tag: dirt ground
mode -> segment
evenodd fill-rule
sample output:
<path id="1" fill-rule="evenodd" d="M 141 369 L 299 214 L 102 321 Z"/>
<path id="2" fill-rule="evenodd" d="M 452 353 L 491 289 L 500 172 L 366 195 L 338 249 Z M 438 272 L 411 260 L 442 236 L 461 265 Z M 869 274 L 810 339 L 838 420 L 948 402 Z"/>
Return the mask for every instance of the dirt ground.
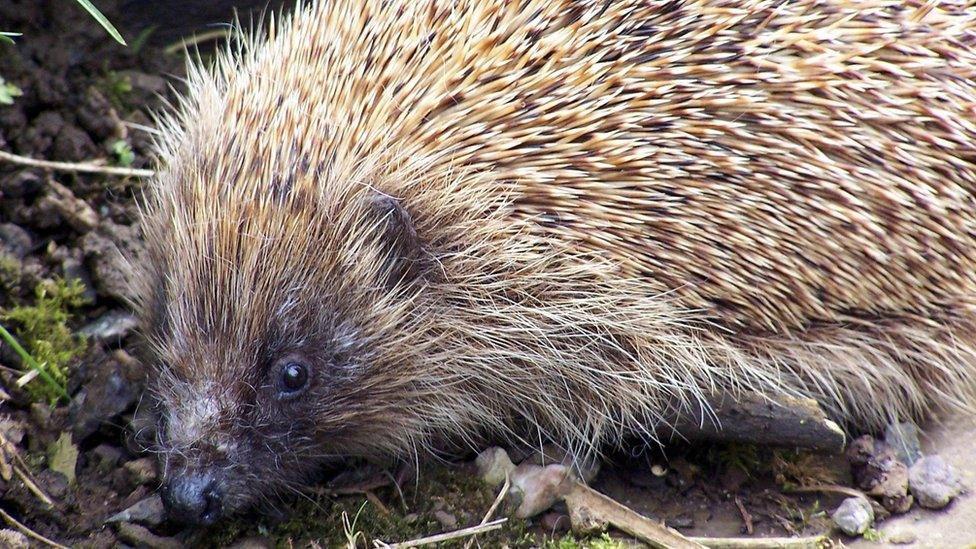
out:
<path id="1" fill-rule="evenodd" d="M 307 497 L 285 502 L 279 510 L 259 512 L 204 530 L 186 529 L 166 521 L 158 499 L 159 471 L 140 436 L 138 406 L 146 377 L 134 331 L 136 322 L 124 305 L 123 265 L 116 249 L 140 247 L 133 207 L 143 178 L 49 171 L 0 161 L 0 324 L 10 329 L 33 353 L 64 364 L 67 398 L 37 393 L 37 380 L 19 388 L 24 365 L 8 344 L 0 344 L 0 509 L 0 546 L 45 543 L 9 532 L 28 532 L 65 545 L 82 547 L 277 546 L 372 546 L 372 540 L 399 541 L 479 523 L 496 493 L 475 477 L 472 456 L 424 467 L 414 481 L 397 488 L 381 472 L 311 488 Z M 184 62 L 182 53 L 167 53 L 147 35 L 128 35 L 130 47 L 117 46 L 72 0 L 6 0 L 0 4 L 0 30 L 24 33 L 15 44 L 0 44 L 0 150 L 32 158 L 68 162 L 99 160 L 107 165 L 134 169 L 151 168 L 152 112 L 177 95 Z M 678 444 L 665 448 L 636 446 L 609 458 L 592 485 L 617 500 L 690 536 L 802 536 L 830 531 L 829 514 L 844 497 L 836 493 L 793 493 L 789 489 L 813 483 L 851 485 L 850 473 L 844 456 L 824 456 L 744 446 Z M 883 522 L 867 537 L 905 541 L 914 535 L 917 547 L 962 547 L 976 543 L 976 499 L 966 494 L 944 511 L 911 513 Z M 613 547 L 601 535 L 588 539 L 571 536 L 565 511 L 558 508 L 528 521 L 510 520 L 502 530 L 477 538 L 478 547 Z M 976 451 L 976 423 L 948 423 L 930 429 L 925 449 L 941 453 L 955 465 L 969 487 L 976 479 L 971 457 Z M 111 20 L 122 20 L 116 1 L 97 3 Z M 834 540 L 875 547 L 877 542 L 853 541 L 834 534 Z"/>

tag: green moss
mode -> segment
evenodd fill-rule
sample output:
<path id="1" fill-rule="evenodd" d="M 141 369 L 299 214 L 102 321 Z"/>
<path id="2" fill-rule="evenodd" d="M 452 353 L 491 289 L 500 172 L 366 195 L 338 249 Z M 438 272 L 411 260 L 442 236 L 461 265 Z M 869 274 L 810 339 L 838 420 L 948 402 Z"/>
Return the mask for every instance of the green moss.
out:
<path id="1" fill-rule="evenodd" d="M 131 166 L 135 159 L 135 155 L 130 145 L 124 140 L 119 139 L 114 141 L 110 145 L 110 150 L 115 160 L 116 164 L 126 167 Z"/>
<path id="2" fill-rule="evenodd" d="M 882 533 L 878 530 L 874 528 L 868 528 L 862 535 L 863 539 L 874 542 L 880 542 L 884 541 L 884 537 Z"/>
<path id="3" fill-rule="evenodd" d="M 22 95 L 22 90 L 15 85 L 8 83 L 0 76 L 0 105 L 9 105 L 13 104 L 15 98 Z"/>
<path id="4" fill-rule="evenodd" d="M 43 373 L 25 387 L 34 399 L 54 402 L 65 393 L 69 364 L 87 348 L 84 338 L 72 332 L 68 325 L 71 318 L 71 311 L 87 302 L 83 296 L 84 287 L 78 279 L 70 282 L 58 280 L 39 284 L 35 290 L 35 301 L 33 305 L 20 305 L 9 309 L 0 314 L 0 319 L 13 325 L 14 333 L 23 343 L 23 348 L 31 356 L 22 358 L 29 364 L 31 357 Z"/>
<path id="5" fill-rule="evenodd" d="M 22 262 L 17 258 L 5 253 L 0 252 L 0 289 L 3 289 L 7 295 L 15 294 L 19 290 L 22 267 Z"/>

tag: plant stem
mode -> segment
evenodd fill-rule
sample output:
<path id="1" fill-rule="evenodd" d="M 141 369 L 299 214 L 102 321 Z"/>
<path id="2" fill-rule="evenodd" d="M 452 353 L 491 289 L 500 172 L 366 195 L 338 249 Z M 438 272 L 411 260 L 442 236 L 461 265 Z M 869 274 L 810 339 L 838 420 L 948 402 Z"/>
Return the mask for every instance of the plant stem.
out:
<path id="1" fill-rule="evenodd" d="M 0 338 L 7 342 L 26 364 L 38 373 L 47 383 L 53 387 L 66 399 L 70 398 L 65 388 L 59 383 L 39 364 L 34 359 L 20 344 L 12 334 L 4 327 L 0 324 Z"/>

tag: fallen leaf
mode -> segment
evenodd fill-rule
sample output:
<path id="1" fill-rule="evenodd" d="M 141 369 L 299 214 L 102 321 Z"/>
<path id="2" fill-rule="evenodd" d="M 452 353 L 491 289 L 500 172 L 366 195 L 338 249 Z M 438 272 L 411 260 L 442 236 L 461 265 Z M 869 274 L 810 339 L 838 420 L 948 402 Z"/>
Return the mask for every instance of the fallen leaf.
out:
<path id="1" fill-rule="evenodd" d="M 75 483 L 76 476 L 75 472 L 78 456 L 78 450 L 76 445 L 72 441 L 71 435 L 67 432 L 63 432 L 59 438 L 48 448 L 48 465 L 50 470 L 63 474 L 67 478 L 70 485 Z"/>

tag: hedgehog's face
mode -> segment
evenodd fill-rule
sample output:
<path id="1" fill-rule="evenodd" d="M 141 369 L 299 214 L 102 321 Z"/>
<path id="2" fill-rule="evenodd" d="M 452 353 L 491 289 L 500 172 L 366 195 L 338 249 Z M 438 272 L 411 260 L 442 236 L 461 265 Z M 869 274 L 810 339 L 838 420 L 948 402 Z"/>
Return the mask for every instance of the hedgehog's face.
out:
<path id="1" fill-rule="evenodd" d="M 238 238 L 241 233 L 261 234 L 262 226 L 239 228 L 241 221 L 227 224 L 234 232 L 225 234 L 220 223 L 202 237 L 212 247 L 202 254 L 199 244 L 179 244 L 196 252 L 185 267 L 176 268 L 166 248 L 189 236 L 172 227 L 170 237 L 157 251 L 150 250 L 155 295 L 144 306 L 149 337 L 156 350 L 150 388 L 158 411 L 157 445 L 165 476 L 163 494 L 172 518 L 191 523 L 212 523 L 220 517 L 301 489 L 329 460 L 387 455 L 401 451 L 420 430 L 422 398 L 405 354 L 411 347 L 401 336 L 412 304 L 404 295 L 403 282 L 417 261 L 401 262 L 404 238 L 388 239 L 400 221 L 410 221 L 396 203 L 380 203 L 386 222 L 365 224 L 372 237 L 363 237 L 363 223 L 348 229 L 366 240 L 344 246 L 342 228 L 326 227 L 316 239 L 306 224 L 301 244 L 285 238 L 272 247 Z M 371 206 L 360 210 L 360 216 L 373 217 Z"/>

